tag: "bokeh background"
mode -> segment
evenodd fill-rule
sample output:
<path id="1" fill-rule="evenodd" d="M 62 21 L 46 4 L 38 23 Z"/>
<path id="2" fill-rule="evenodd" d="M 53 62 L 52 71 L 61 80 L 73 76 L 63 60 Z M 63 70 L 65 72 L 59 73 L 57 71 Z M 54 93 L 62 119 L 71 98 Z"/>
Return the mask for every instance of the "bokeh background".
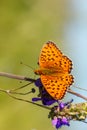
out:
<path id="1" fill-rule="evenodd" d="M 40 50 L 43 44 L 49 40 L 54 41 L 62 51 L 65 54 L 73 61 L 73 69 L 72 74 L 74 75 L 75 81 L 74 85 L 83 88 L 87 88 L 87 1 L 85 0 L 29 0 L 4 0 L 0 2 L 0 71 L 18 74 L 34 78 L 33 70 L 25 66 L 20 64 L 21 61 L 26 64 L 34 68 L 38 68 L 37 63 Z M 0 92 L 0 130 L 54 130 L 51 124 L 51 122 L 48 118 L 48 110 L 26 103 L 15 100 L 4 94 Z M 6 89 L 10 89 L 21 86 L 27 82 L 18 82 L 20 81 L 5 78 L 0 76 L 0 88 Z M 80 122 L 75 121 L 71 121 L 70 127 L 65 126 L 60 129 L 65 130 L 78 130 L 76 129 L 83 130 L 81 129 L 87 130 L 87 124 Z M 77 97 L 73 95 L 67 93 L 64 100 L 67 101 L 73 98 L 75 103 L 78 102 L 83 102 L 84 100 Z M 87 92 L 72 87 L 73 90 L 87 97 Z M 36 96 L 32 94 L 24 97 L 30 100 Z M 28 90 L 35 85 L 31 85 L 26 88 Z"/>

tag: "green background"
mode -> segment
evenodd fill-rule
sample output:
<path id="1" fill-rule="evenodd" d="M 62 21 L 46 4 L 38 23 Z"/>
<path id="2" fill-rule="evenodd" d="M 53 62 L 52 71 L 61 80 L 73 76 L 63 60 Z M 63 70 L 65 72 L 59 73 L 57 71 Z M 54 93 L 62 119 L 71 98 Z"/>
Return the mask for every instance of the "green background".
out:
<path id="1" fill-rule="evenodd" d="M 73 52 L 72 52 L 70 43 L 66 42 L 64 38 L 64 26 L 69 23 L 67 22 L 74 18 L 73 14 L 70 8 L 69 3 L 71 1 L 65 0 L 2 0 L 4 1 L 0 1 L 0 71 L 12 73 L 30 77 L 33 78 L 35 76 L 32 69 L 20 64 L 21 60 L 24 64 L 26 64 L 34 68 L 34 69 L 38 67 L 37 65 L 38 57 L 40 53 L 40 49 L 41 49 L 44 43 L 50 40 L 54 41 L 63 52 L 67 55 L 68 55 L 73 58 Z M 0 130 L 54 130 L 54 129 L 51 124 L 51 122 L 48 118 L 48 113 L 49 111 L 43 108 L 19 101 L 17 101 L 11 98 L 5 94 L 4 93 L 0 93 Z M 27 82 L 25 82 L 20 83 L 20 81 L 6 78 L 2 77 L 0 77 L 0 88 L 6 89 L 10 89 L 21 86 Z M 29 100 L 36 95 L 30 94 L 30 95 L 23 97 Z M 33 85 L 27 87 L 25 91 L 30 89 L 28 88 L 31 88 L 35 86 Z M 64 130 L 68 127 L 63 127 Z M 74 125 L 70 126 L 73 128 Z M 68 93 L 66 97 L 68 98 Z M 67 130 L 70 129 L 69 127 Z"/>

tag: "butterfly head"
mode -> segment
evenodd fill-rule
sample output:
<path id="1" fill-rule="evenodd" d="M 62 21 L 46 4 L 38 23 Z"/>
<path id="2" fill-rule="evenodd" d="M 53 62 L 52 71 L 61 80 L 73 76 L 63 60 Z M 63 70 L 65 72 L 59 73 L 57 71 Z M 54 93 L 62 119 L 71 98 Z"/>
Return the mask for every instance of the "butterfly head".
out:
<path id="1" fill-rule="evenodd" d="M 37 75 L 41 75 L 42 73 L 43 72 L 39 69 L 35 69 L 37 70 L 34 70 L 34 73 Z"/>

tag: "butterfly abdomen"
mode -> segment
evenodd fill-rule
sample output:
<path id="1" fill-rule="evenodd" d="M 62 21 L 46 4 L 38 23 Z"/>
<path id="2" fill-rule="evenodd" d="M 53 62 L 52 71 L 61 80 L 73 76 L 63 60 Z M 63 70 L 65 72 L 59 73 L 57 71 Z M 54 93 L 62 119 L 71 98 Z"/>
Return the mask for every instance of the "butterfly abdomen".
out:
<path id="1" fill-rule="evenodd" d="M 53 69 L 40 68 L 42 69 L 38 69 L 34 71 L 35 74 L 40 75 L 56 75 L 54 74 L 58 73 L 58 71 Z"/>

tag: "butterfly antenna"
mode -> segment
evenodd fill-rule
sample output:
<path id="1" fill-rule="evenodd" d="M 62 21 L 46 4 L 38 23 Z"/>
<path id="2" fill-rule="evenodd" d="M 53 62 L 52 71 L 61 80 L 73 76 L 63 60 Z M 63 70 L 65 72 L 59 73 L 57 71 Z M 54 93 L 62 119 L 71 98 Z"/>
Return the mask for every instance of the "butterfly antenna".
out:
<path id="1" fill-rule="evenodd" d="M 73 85 L 73 87 L 77 88 L 84 91 L 87 91 L 87 89 L 79 87 Z"/>
<path id="2" fill-rule="evenodd" d="M 34 69 L 34 68 L 26 64 L 24 64 L 21 60 L 20 64 L 24 65 L 32 69 L 33 71 Z"/>

